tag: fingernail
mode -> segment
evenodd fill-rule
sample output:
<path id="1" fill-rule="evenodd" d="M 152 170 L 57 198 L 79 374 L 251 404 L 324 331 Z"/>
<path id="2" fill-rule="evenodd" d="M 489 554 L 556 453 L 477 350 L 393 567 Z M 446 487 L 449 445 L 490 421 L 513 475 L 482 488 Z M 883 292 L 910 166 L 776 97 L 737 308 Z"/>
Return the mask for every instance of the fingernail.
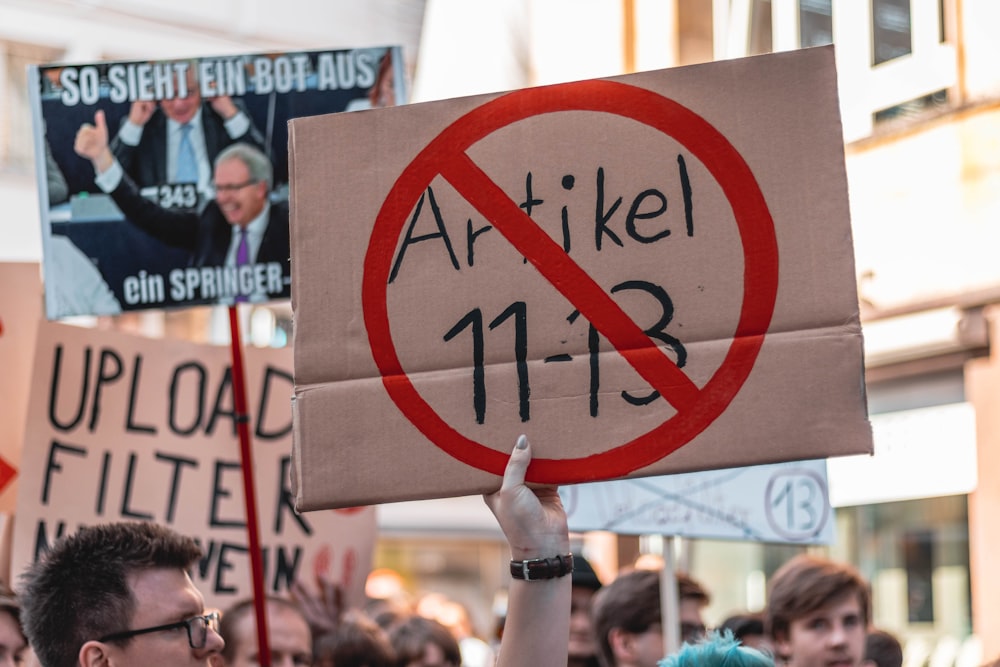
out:
<path id="1" fill-rule="evenodd" d="M 516 445 L 516 449 L 526 449 L 528 445 L 528 441 L 526 435 L 523 434 L 519 436 Z"/>

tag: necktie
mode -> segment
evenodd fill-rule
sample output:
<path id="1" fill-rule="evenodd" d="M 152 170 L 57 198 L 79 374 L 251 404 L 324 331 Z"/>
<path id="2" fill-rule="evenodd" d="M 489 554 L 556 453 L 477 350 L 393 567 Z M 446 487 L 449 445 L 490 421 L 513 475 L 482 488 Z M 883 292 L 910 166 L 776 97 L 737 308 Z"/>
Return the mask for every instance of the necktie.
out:
<path id="1" fill-rule="evenodd" d="M 239 234 L 239 239 L 236 256 L 236 263 L 237 269 L 248 264 L 249 264 L 249 252 L 247 235 L 247 231 L 246 227 L 240 227 Z M 247 296 L 240 294 L 236 296 L 235 302 L 241 303 L 247 301 Z"/>
<path id="2" fill-rule="evenodd" d="M 199 179 L 198 167 L 196 158 L 190 135 L 192 128 L 189 122 L 180 126 L 181 133 L 181 137 L 178 147 L 177 160 L 175 176 L 175 182 L 180 183 L 197 183 Z"/>

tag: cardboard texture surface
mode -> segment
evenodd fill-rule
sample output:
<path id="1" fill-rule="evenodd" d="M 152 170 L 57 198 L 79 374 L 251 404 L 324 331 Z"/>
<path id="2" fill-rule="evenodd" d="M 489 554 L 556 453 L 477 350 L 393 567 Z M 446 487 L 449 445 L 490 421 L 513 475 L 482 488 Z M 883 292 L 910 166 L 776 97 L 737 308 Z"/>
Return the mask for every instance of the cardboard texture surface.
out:
<path id="1" fill-rule="evenodd" d="M 229 348 L 165 339 L 160 340 L 43 322 L 39 326 L 13 533 L 12 573 L 17 576 L 59 536 L 73 532 L 79 526 L 122 520 L 147 520 L 162 523 L 199 541 L 205 554 L 191 573 L 208 606 L 224 609 L 252 593 L 239 444 L 235 426 Z M 245 352 L 247 398 L 253 442 L 253 459 L 260 541 L 263 553 L 265 593 L 285 596 L 294 579 L 310 587 L 319 575 L 343 588 L 349 606 L 363 603 L 365 578 L 371 567 L 376 530 L 375 508 L 357 508 L 303 515 L 294 513 L 288 483 L 291 418 L 288 399 L 292 376 L 291 351 L 248 347 Z"/>
<path id="2" fill-rule="evenodd" d="M 0 512 L 13 513 L 16 502 L 18 470 L 20 463 L 29 396 L 26 388 L 31 384 L 33 354 L 38 323 L 42 318 L 42 288 L 40 266 L 32 262 L 18 263 L 0 263 L 0 367 L 3 371 L 3 381 L 0 385 Z"/>
<path id="3" fill-rule="evenodd" d="M 293 454 L 297 508 L 304 510 L 495 491 L 516 435 L 526 432 L 535 449 L 529 481 L 563 483 L 703 470 L 871 451 L 849 213 L 832 47 L 357 113 L 298 119 L 289 122 L 295 375 Z"/>

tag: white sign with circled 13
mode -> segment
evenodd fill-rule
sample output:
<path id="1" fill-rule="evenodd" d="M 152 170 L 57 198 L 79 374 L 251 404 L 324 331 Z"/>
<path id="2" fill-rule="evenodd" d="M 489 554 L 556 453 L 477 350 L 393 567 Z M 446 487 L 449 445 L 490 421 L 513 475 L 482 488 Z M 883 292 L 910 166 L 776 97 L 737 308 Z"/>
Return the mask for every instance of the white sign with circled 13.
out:
<path id="1" fill-rule="evenodd" d="M 827 480 L 826 461 L 821 459 L 652 477 L 563 486 L 560 493 L 572 531 L 604 530 L 622 534 L 655 534 L 693 538 L 801 544 L 831 544 L 834 539 L 834 525 Z"/>

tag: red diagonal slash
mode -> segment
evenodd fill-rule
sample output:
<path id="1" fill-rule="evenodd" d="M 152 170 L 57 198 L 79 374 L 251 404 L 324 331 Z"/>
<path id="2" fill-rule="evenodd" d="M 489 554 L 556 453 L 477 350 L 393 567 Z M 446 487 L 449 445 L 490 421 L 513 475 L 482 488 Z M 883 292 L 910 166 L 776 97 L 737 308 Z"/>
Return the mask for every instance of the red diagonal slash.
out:
<path id="1" fill-rule="evenodd" d="M 690 409 L 698 399 L 699 389 L 590 276 L 463 152 L 457 159 L 442 166 L 441 175 L 527 258 L 549 282 L 571 302 L 589 322 L 595 326 L 644 379 L 679 411 Z"/>
<path id="2" fill-rule="evenodd" d="M 17 477 L 18 470 L 10 464 L 7 460 L 0 456 L 0 492 L 6 489 L 9 484 Z"/>
<path id="3" fill-rule="evenodd" d="M 391 332 L 387 301 L 388 276 L 400 235 L 417 200 L 437 176 L 443 177 L 522 253 L 609 341 L 637 372 L 675 408 L 676 414 L 643 435 L 599 453 L 573 459 L 534 459 L 528 472 L 529 482 L 567 483 L 622 476 L 662 458 L 691 441 L 723 413 L 749 376 L 764 340 L 776 302 L 778 279 L 778 249 L 772 218 L 755 178 L 742 157 L 721 133 L 692 111 L 650 90 L 611 81 L 587 81 L 509 93 L 484 103 L 449 125 L 419 153 L 398 178 L 378 214 L 364 262 L 362 304 L 371 350 L 388 394 L 403 414 L 425 437 L 454 458 L 479 469 L 501 475 L 509 455 L 468 438 L 444 421 L 417 391 L 398 358 Z M 700 389 L 642 331 L 600 286 L 515 204 L 466 153 L 472 145 L 505 126 L 537 116 L 565 111 L 582 111 L 611 114 L 631 119 L 673 138 L 699 159 L 721 188 L 732 208 L 744 250 L 743 305 L 730 347 L 720 367 Z"/>

